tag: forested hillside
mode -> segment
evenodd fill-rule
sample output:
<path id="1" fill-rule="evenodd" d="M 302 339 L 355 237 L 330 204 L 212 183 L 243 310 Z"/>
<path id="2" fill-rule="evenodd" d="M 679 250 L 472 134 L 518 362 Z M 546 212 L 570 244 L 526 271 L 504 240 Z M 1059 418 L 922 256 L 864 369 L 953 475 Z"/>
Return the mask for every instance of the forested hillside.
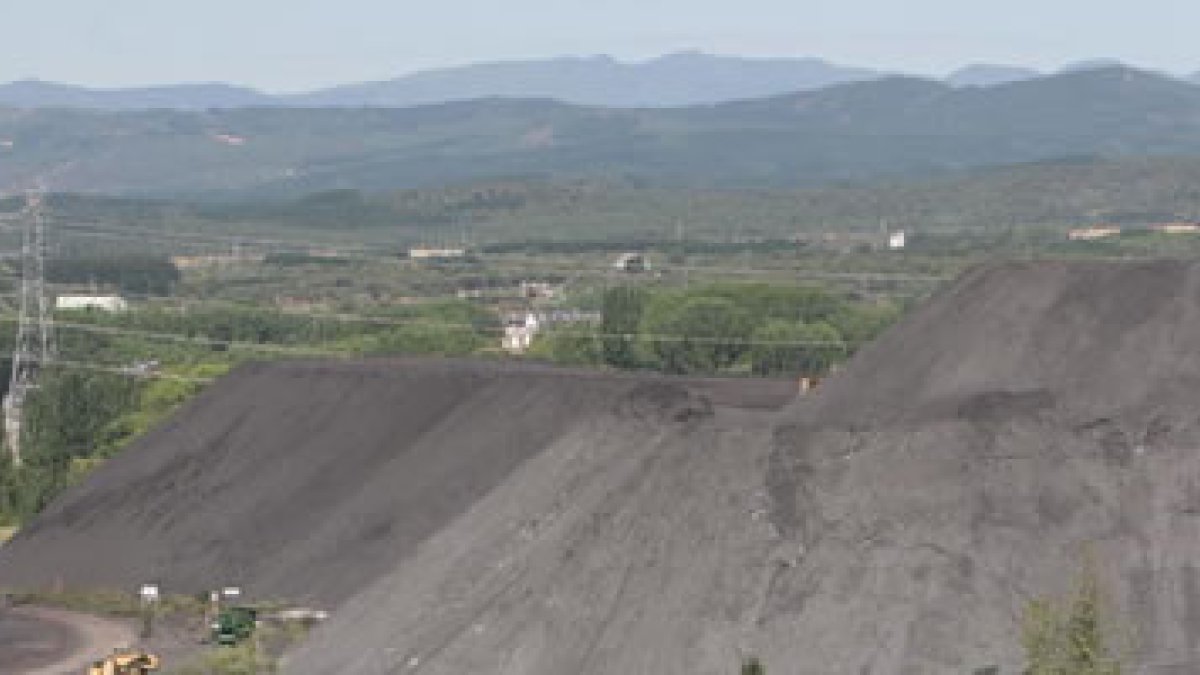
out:
<path id="1" fill-rule="evenodd" d="M 489 178 L 619 178 L 648 184 L 717 187 L 797 186 L 885 177 L 943 175 L 968 168 L 1085 155 L 1111 156 L 1200 154 L 1200 87 L 1183 81 L 1117 66 L 985 88 L 958 88 L 932 81 L 897 77 L 754 101 L 671 109 L 615 109 L 579 107 L 542 100 L 491 99 L 403 109 L 257 109 L 107 113 L 65 110 L 0 110 L 0 187 L 46 174 L 58 189 L 134 194 L 301 193 L 334 188 L 384 189 L 425 186 Z"/>
<path id="2" fill-rule="evenodd" d="M 617 250 L 644 242 L 675 241 L 683 236 L 690 242 L 728 242 L 761 239 L 787 240 L 797 235 L 837 232 L 878 232 L 881 223 L 915 232 L 1000 231 L 1033 226 L 1055 229 L 1100 222 L 1139 224 L 1175 220 L 1200 220 L 1200 158 L 1167 158 L 1108 160 L 1078 159 L 979 170 L 933 180 L 898 179 L 859 185 L 747 191 L 653 187 L 626 180 L 490 180 L 440 187 L 373 192 L 333 190 L 303 196 L 241 200 L 229 203 L 169 200 L 120 199 L 60 194 L 50 198 L 56 218 L 68 232 L 87 229 L 85 223 L 115 224 L 154 231 L 195 230 L 251 236 L 254 232 L 333 236 L 342 244 L 387 240 L 394 251 L 408 242 L 469 242 L 480 245 L 520 242 L 607 242 Z"/>

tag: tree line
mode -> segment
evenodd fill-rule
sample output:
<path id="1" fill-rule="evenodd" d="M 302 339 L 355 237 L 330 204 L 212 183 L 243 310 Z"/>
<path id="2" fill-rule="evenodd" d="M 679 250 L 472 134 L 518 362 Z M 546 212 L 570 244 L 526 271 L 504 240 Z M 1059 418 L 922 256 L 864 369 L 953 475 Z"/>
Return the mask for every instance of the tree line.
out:
<path id="1" fill-rule="evenodd" d="M 620 286 L 605 291 L 602 304 L 602 320 L 598 325 L 561 327 L 549 330 L 534 343 L 532 355 L 558 363 L 577 365 L 601 365 L 623 369 L 651 369 L 673 374 L 730 373 L 764 376 L 792 375 L 821 376 L 897 319 L 899 308 L 887 302 L 858 300 L 815 287 L 757 284 L 713 284 L 683 289 L 657 289 L 635 286 Z"/>

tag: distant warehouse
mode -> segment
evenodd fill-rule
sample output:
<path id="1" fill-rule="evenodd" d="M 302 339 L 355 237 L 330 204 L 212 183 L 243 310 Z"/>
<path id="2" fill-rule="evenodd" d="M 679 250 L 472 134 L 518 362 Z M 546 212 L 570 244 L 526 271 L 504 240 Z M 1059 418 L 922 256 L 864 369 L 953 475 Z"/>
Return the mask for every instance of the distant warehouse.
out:
<path id="1" fill-rule="evenodd" d="M 1160 223 L 1149 226 L 1149 230 L 1163 234 L 1193 234 L 1200 233 L 1200 224 L 1192 222 L 1170 222 L 1166 223 Z"/>
<path id="2" fill-rule="evenodd" d="M 55 307 L 60 310 L 98 310 L 110 312 L 120 312 L 128 310 L 128 303 L 123 297 L 116 295 L 63 295 L 57 297 Z"/>
<path id="3" fill-rule="evenodd" d="M 413 259 L 430 260 L 449 260 L 466 258 L 466 251 L 462 248 L 443 248 L 415 247 L 409 249 L 409 258 Z"/>
<path id="4" fill-rule="evenodd" d="M 1093 226 L 1083 228 L 1073 229 L 1068 232 L 1068 239 L 1074 241 L 1087 241 L 1113 237 L 1121 235 L 1122 231 L 1121 227 L 1111 226 Z"/>

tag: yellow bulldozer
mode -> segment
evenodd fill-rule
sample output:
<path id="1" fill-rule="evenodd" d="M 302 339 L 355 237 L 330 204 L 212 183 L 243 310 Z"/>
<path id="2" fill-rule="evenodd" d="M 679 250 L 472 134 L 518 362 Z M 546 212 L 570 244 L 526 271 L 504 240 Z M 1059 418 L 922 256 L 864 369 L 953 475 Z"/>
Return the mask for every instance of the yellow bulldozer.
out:
<path id="1" fill-rule="evenodd" d="M 103 660 L 95 661 L 89 669 L 88 675 L 146 675 L 158 671 L 160 667 L 160 660 L 158 656 L 138 649 L 119 649 Z"/>

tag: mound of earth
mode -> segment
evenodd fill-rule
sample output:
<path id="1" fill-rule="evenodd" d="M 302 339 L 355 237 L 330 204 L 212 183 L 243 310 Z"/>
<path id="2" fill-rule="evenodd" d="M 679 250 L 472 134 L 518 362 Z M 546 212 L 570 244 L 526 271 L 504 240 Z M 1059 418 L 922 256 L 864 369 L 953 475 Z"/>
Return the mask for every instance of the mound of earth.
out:
<path id="1" fill-rule="evenodd" d="M 800 665 L 796 672 L 860 673 L 962 673 L 980 665 L 999 664 L 1005 673 L 1021 673 L 1020 622 L 1030 597 L 1067 592 L 1086 566 L 1093 564 L 1116 621 L 1114 642 L 1144 674 L 1200 672 L 1200 417 L 1200 264 L 1165 262 L 1004 264 L 972 271 L 857 357 L 821 394 L 789 410 L 780 426 L 767 477 L 772 497 L 772 521 L 796 557 L 776 573 L 758 637 L 767 658 Z M 817 668 L 818 655 L 838 667 Z"/>
<path id="2" fill-rule="evenodd" d="M 1200 640 L 1200 406 L 1200 265 L 1179 262 L 1006 264 L 975 269 L 861 354 L 823 389 L 765 420 L 761 413 L 720 414 L 685 429 L 655 424 L 539 455 L 353 599 L 287 662 L 289 672 L 557 675 L 563 673 L 728 674 L 749 653 L 761 657 L 769 672 L 827 675 L 970 673 L 993 664 L 1004 673 L 1021 673 L 1020 624 L 1029 598 L 1067 592 L 1089 557 L 1113 606 L 1131 659 L 1146 673 L 1200 673 L 1194 654 Z"/>
<path id="3" fill-rule="evenodd" d="M 678 380 L 649 376 L 623 376 L 516 365 L 416 359 L 395 361 L 266 363 L 244 366 L 214 385 L 169 421 L 63 495 L 0 551 L 0 586 L 137 587 L 154 581 L 170 592 L 199 592 L 236 584 L 252 596 L 332 608 L 418 551 L 421 543 L 455 521 L 527 463 L 542 454 L 561 456 L 621 444 L 636 445 L 640 435 L 681 434 L 722 416 L 729 407 L 778 408 L 795 389 L 790 383 L 743 380 Z"/>
<path id="4" fill-rule="evenodd" d="M 327 603 L 335 613 L 284 665 L 289 672 L 555 675 L 629 673 L 728 675 L 747 654 L 761 658 L 770 673 L 861 675 L 966 673 L 995 664 L 1007 675 L 1021 672 L 1020 623 L 1029 598 L 1066 592 L 1090 557 L 1138 674 L 1200 673 L 1200 406 L 1200 263 L 1007 263 L 971 271 L 862 352 L 818 393 L 776 409 L 790 394 L 787 383 L 705 382 L 460 363 L 270 365 L 244 369 L 214 388 L 170 423 L 68 494 L 0 553 L 0 578 L 43 583 L 60 574 L 73 583 L 136 583 L 151 577 L 189 589 L 236 582 L 261 595 Z"/>

